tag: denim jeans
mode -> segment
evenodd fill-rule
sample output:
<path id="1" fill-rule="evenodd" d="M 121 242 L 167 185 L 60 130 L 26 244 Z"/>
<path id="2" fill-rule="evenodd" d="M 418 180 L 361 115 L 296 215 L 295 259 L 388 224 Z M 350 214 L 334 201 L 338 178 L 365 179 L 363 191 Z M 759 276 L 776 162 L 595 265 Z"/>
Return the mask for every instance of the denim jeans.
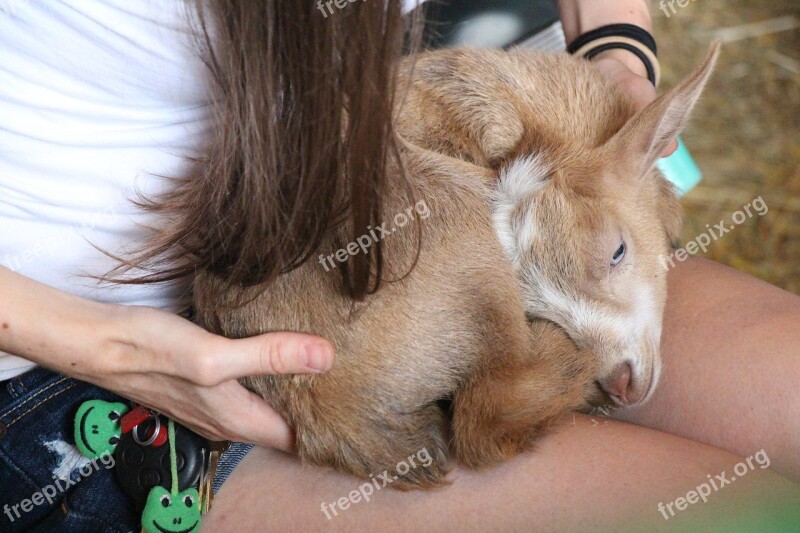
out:
<path id="1" fill-rule="evenodd" d="M 0 531 L 125 532 L 140 530 L 140 517 L 116 481 L 110 457 L 91 462 L 81 456 L 74 447 L 73 432 L 73 418 L 81 403 L 87 400 L 125 401 L 118 396 L 90 384 L 37 368 L 24 374 L 0 383 L 0 513 Z M 236 442 L 222 457 L 214 484 L 217 489 L 250 447 Z"/>

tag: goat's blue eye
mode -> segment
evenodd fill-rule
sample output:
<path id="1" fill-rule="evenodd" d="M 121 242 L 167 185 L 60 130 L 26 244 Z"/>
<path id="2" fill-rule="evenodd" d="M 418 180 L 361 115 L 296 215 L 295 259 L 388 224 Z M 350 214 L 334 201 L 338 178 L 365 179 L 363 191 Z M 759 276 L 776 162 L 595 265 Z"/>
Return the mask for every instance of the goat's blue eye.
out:
<path id="1" fill-rule="evenodd" d="M 624 242 L 621 242 L 619 248 L 615 252 L 612 257 L 611 262 L 611 267 L 617 266 L 621 262 L 625 255 L 626 250 L 626 246 Z"/>

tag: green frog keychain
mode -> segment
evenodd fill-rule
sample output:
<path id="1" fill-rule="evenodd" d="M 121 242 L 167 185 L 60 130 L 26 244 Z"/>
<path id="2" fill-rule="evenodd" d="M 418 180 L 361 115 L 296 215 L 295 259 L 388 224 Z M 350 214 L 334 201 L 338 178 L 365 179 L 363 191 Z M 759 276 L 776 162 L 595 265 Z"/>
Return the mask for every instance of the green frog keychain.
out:
<path id="1" fill-rule="evenodd" d="M 191 533 L 199 530 L 201 522 L 201 515 L 200 500 L 198 490 L 194 488 L 189 488 L 183 491 L 179 491 L 175 445 L 175 432 L 173 419 L 168 420 L 168 437 L 170 449 L 171 491 L 167 491 L 163 486 L 156 486 L 151 489 L 142 515 L 142 527 L 148 533 Z"/>

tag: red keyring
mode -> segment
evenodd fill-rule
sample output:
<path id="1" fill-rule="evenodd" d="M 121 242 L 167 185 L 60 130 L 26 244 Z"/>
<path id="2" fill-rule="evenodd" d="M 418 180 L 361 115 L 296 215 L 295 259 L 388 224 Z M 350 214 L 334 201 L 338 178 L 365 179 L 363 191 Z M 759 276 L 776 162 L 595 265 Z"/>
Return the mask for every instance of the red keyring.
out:
<path id="1" fill-rule="evenodd" d="M 121 433 L 129 433 L 135 427 L 152 417 L 156 417 L 157 413 L 141 405 L 137 405 L 122 417 L 120 422 L 121 426 Z"/>
<path id="2" fill-rule="evenodd" d="M 150 446 L 159 447 L 165 444 L 168 439 L 168 434 L 166 426 L 162 424 L 157 413 L 145 407 L 138 405 L 121 418 L 121 430 L 123 434 L 130 431 L 135 442 L 143 446 Z M 154 425 L 147 430 L 144 436 L 140 436 L 140 425 L 152 417 L 154 420 Z"/>

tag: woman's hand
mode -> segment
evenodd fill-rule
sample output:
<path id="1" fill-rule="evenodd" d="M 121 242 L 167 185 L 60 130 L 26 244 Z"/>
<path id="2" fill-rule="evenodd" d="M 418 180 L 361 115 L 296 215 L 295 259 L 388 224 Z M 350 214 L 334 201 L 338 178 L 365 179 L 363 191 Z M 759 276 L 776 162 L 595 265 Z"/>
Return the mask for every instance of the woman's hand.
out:
<path id="1" fill-rule="evenodd" d="M 331 344 L 315 336 L 292 333 L 272 333 L 236 340 L 217 336 L 176 315 L 152 308 L 101 304 L 62 292 L 0 267 L 0 350 L 24 357 L 43 366 L 102 387 L 164 413 L 204 436 L 217 440 L 227 439 L 250 442 L 289 451 L 293 445 L 293 435 L 284 420 L 261 398 L 239 385 L 237 378 L 250 375 L 324 372 L 331 368 L 334 356 Z"/>
<path id="2" fill-rule="evenodd" d="M 646 70 L 643 63 L 633 54 L 625 50 L 617 49 L 612 49 L 597 55 L 592 61 L 596 67 L 620 85 L 629 96 L 637 111 L 645 107 L 657 97 L 656 89 L 648 79 Z M 674 140 L 662 154 L 662 158 L 672 154 L 677 148 L 677 140 Z"/>
<path id="3" fill-rule="evenodd" d="M 651 32 L 652 26 L 648 0 L 557 0 L 567 43 L 572 42 L 581 34 L 609 24 L 626 23 L 636 25 Z M 657 97 L 656 90 L 647 78 L 647 72 L 643 63 L 635 54 L 623 49 L 613 49 L 600 53 L 591 60 L 599 69 L 619 84 L 630 97 L 638 112 Z M 668 156 L 677 149 L 677 140 L 673 142 L 661 156 Z"/>
<path id="4" fill-rule="evenodd" d="M 244 339 L 233 340 L 211 334 L 181 317 L 152 308 L 136 307 L 119 307 L 114 310 L 117 338 L 112 337 L 106 352 L 86 361 L 88 373 L 79 377 L 164 413 L 204 436 L 217 440 L 225 439 L 250 442 L 289 451 L 293 443 L 292 433 L 284 420 L 259 397 L 238 383 L 237 378 L 252 375 L 314 373 L 325 372 L 331 368 L 334 356 L 332 346 L 323 339 L 309 335 L 294 333 L 270 333 Z"/>

